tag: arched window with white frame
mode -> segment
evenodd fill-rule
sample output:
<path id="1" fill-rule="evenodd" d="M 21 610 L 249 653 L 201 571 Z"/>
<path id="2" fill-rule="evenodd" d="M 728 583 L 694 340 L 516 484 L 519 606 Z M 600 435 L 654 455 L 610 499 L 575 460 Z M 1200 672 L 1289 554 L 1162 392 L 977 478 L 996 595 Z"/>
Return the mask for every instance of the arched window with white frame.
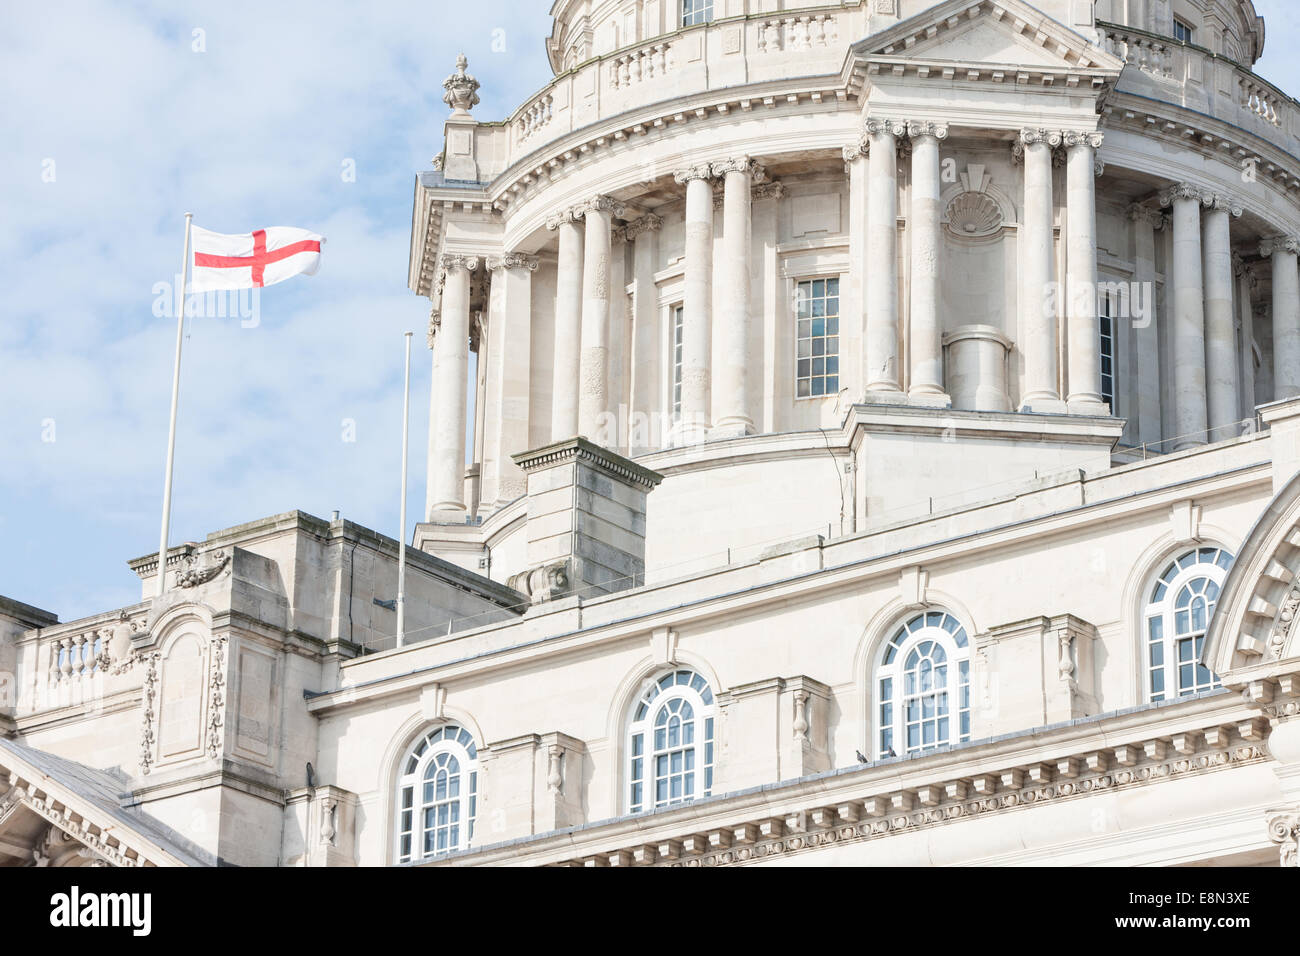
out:
<path id="1" fill-rule="evenodd" d="M 396 826 L 398 863 L 409 863 L 468 848 L 472 844 L 477 804 L 478 759 L 476 743 L 469 731 L 456 724 L 444 724 L 420 736 L 408 749 L 401 762 L 397 792 Z"/>
<path id="2" fill-rule="evenodd" d="M 677 804 L 711 795 L 713 784 L 717 706 L 712 689 L 702 675 L 687 669 L 678 669 L 662 675 L 650 682 L 634 704 L 627 734 L 627 807 L 633 813 Z"/>
<path id="3" fill-rule="evenodd" d="M 1170 563 L 1153 587 L 1146 610 L 1144 661 L 1147 699 L 1153 703 L 1220 687 L 1219 678 L 1201 663 L 1204 640 L 1223 584 L 1234 557 L 1223 548 L 1201 547 L 1186 552 Z"/>
<path id="4" fill-rule="evenodd" d="M 970 740 L 970 644 L 966 629 L 957 618 L 945 610 L 928 610 L 909 619 L 898 629 L 880 653 L 875 672 L 877 715 L 876 747 L 878 758 L 913 754 Z"/>

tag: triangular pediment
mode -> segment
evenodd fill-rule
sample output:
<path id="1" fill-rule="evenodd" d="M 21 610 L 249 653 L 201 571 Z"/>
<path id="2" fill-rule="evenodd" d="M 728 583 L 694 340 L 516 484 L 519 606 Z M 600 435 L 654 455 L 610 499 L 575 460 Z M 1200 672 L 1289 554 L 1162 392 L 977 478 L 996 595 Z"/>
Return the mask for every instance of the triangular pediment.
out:
<path id="1" fill-rule="evenodd" d="M 1100 71 L 1118 73 L 1124 65 L 1120 59 L 1092 45 L 1086 38 L 1019 0 L 948 0 L 854 45 L 855 54 L 862 60 L 912 60 L 969 67 L 1002 67 L 1041 71 Z"/>

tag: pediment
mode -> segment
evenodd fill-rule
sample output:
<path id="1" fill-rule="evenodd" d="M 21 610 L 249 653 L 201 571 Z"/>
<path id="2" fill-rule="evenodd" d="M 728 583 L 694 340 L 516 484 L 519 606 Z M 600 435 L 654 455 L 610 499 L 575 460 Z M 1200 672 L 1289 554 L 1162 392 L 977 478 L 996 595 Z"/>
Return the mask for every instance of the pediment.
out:
<path id="1" fill-rule="evenodd" d="M 855 45 L 854 52 L 861 60 L 912 60 L 953 64 L 962 67 L 994 66 L 1029 70 L 1121 72 L 1124 64 L 1120 59 L 1092 45 L 1086 38 L 1018 0 L 948 0 Z"/>

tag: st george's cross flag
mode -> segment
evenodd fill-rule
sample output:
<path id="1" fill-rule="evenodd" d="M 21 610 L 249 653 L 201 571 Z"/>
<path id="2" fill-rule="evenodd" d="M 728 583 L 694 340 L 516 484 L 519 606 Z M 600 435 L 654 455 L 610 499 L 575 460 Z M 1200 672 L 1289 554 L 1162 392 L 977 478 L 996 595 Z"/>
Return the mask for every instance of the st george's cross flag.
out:
<path id="1" fill-rule="evenodd" d="M 315 274 L 319 267 L 323 237 L 302 229 L 286 227 L 271 227 L 240 235 L 226 235 L 191 226 L 193 251 L 190 291 L 197 292 L 257 288 L 273 285 L 299 274 Z"/>

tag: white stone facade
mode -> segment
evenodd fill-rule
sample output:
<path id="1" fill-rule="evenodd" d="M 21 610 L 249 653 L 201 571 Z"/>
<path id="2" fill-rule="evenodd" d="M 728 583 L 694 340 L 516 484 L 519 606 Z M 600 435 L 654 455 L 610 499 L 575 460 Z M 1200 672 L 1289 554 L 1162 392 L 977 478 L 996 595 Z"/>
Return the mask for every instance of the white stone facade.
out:
<path id="1" fill-rule="evenodd" d="M 900 0 L 557 0 L 548 51 L 557 77 L 501 123 L 476 119 L 479 83 L 463 60 L 446 82 L 446 146 L 416 184 L 409 285 L 431 299 L 432 386 L 427 508 L 409 553 L 406 646 L 393 636 L 397 543 L 345 522 L 292 513 L 220 532 L 169 555 L 167 594 L 153 599 L 157 561 L 138 559 L 143 603 L 70 624 L 16 602 L 0 602 L 0 676 L 13 675 L 0 715 L 0 849 L 12 863 L 51 858 L 112 863 L 714 865 L 762 863 L 1295 863 L 1300 814 L 1300 640 L 1293 627 L 1300 569 L 1300 105 L 1251 73 L 1264 33 L 1249 1 Z M 134 826 L 116 848 L 102 836 L 116 812 Z"/>

